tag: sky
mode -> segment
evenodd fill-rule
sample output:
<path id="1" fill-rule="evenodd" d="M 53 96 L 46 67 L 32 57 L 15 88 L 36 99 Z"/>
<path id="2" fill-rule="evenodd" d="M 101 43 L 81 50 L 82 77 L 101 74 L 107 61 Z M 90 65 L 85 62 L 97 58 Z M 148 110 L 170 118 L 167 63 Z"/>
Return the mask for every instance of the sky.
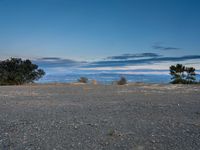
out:
<path id="1" fill-rule="evenodd" d="M 91 71 L 93 70 L 100 71 L 111 70 L 128 71 L 140 69 L 159 70 L 166 70 L 172 64 L 181 63 L 194 66 L 200 70 L 200 0 L 0 0 L 0 59 L 4 59 L 12 57 L 18 57 L 30 59 L 48 70 L 65 72 L 68 68 L 74 69 Z"/>

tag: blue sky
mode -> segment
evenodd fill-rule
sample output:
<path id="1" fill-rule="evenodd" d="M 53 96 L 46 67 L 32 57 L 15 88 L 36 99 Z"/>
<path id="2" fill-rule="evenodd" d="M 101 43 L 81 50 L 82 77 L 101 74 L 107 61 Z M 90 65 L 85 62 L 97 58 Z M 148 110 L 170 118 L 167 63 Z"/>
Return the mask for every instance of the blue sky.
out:
<path id="1" fill-rule="evenodd" d="M 93 70 L 132 69 L 142 68 L 153 69 L 166 69 L 170 64 L 174 64 L 180 62 L 185 64 L 192 65 L 200 69 L 200 1 L 198 0 L 0 0 L 0 58 L 3 59 L 11 57 L 15 57 L 30 58 L 42 66 L 47 66 L 52 67 L 52 62 L 56 62 L 57 66 L 60 70 L 64 70 L 71 65 L 71 62 L 82 69 Z M 64 62 L 62 66 L 60 61 Z M 123 59 L 115 59 L 119 58 L 123 57 Z M 96 66 L 93 64 L 101 64 Z"/>

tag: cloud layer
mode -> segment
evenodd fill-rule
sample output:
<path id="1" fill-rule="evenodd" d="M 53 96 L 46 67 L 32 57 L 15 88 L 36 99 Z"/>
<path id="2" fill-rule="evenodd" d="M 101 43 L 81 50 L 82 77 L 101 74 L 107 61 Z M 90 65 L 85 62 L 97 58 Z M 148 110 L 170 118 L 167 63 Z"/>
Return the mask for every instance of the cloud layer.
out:
<path id="1" fill-rule="evenodd" d="M 136 54 L 126 54 L 115 56 L 111 56 L 106 58 L 106 59 L 113 60 L 125 60 L 129 59 L 144 58 L 151 58 L 160 57 L 161 55 L 154 53 L 140 53 Z"/>
<path id="2" fill-rule="evenodd" d="M 69 67 L 79 66 L 87 63 L 82 61 L 83 62 L 81 62 L 69 59 L 65 59 L 54 57 L 43 57 L 45 58 L 40 58 L 36 60 L 32 61 L 42 67 L 67 67 L 71 68 Z"/>
<path id="3" fill-rule="evenodd" d="M 176 57 L 165 57 L 156 53 L 142 53 L 140 54 L 123 54 L 118 56 L 114 56 L 108 57 L 107 58 L 100 61 L 89 62 L 77 61 L 69 59 L 54 58 L 54 57 L 41 58 L 33 61 L 35 63 L 45 70 L 48 74 L 66 74 L 75 73 L 79 74 L 84 73 L 82 74 L 95 73 L 127 73 L 131 74 L 142 73 L 151 74 L 149 73 L 160 74 L 168 74 L 168 70 L 169 66 L 177 63 L 190 64 L 192 64 L 189 66 L 195 66 L 193 67 L 199 66 L 197 69 L 200 69 L 200 59 L 200 55 L 191 55 Z"/>
<path id="4" fill-rule="evenodd" d="M 175 62 L 185 61 L 189 60 L 193 60 L 200 59 L 200 55 L 186 55 L 188 56 L 174 57 L 164 57 L 160 56 L 162 57 L 145 58 L 138 59 L 134 60 L 136 59 L 126 60 L 119 60 L 115 61 L 117 60 L 101 61 L 93 62 L 86 66 L 89 67 L 98 67 L 115 66 L 119 66 L 136 65 L 153 64 L 157 63 L 170 62 L 174 63 Z M 124 56 L 123 54 L 122 56 Z"/>
<path id="5" fill-rule="evenodd" d="M 171 50 L 180 50 L 180 48 L 168 46 L 163 46 L 156 44 L 152 46 L 153 49 L 158 50 L 168 51 Z"/>

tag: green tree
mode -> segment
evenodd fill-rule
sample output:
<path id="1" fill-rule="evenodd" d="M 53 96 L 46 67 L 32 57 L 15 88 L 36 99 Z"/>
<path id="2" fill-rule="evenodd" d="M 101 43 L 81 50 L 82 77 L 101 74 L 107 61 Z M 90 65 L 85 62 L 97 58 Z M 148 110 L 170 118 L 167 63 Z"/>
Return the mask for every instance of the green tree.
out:
<path id="1" fill-rule="evenodd" d="M 170 73 L 172 77 L 171 80 L 172 80 L 171 83 L 174 84 L 191 84 L 196 83 L 196 77 L 195 68 L 191 67 L 186 67 L 181 64 L 177 64 L 175 67 L 174 65 L 170 66 Z"/>
<path id="2" fill-rule="evenodd" d="M 0 61 L 0 85 L 19 85 L 27 83 L 31 83 L 35 81 L 36 80 L 38 80 L 45 75 L 45 73 L 42 69 L 38 69 L 38 66 L 35 64 L 31 64 L 33 63 L 29 60 L 23 60 L 19 58 L 12 58 L 4 61 Z"/>
<path id="3" fill-rule="evenodd" d="M 196 82 L 196 77 L 195 68 L 191 67 L 187 68 L 186 67 L 187 76 L 186 77 L 187 83 L 190 83 L 188 84 Z"/>

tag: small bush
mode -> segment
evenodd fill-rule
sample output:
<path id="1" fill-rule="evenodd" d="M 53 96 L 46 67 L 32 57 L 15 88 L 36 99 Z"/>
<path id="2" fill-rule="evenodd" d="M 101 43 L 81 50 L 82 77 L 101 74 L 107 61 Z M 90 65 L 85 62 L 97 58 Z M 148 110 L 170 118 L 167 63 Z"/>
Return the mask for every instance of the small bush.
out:
<path id="1" fill-rule="evenodd" d="M 93 80 L 90 82 L 94 85 L 97 85 L 99 83 L 95 80 Z"/>
<path id="2" fill-rule="evenodd" d="M 123 85 L 127 84 L 127 81 L 125 77 L 121 77 L 119 81 L 117 81 L 118 86 L 119 85 Z"/>
<path id="3" fill-rule="evenodd" d="M 88 78 L 86 77 L 80 77 L 80 79 L 78 79 L 78 82 L 83 83 L 88 83 Z"/>

